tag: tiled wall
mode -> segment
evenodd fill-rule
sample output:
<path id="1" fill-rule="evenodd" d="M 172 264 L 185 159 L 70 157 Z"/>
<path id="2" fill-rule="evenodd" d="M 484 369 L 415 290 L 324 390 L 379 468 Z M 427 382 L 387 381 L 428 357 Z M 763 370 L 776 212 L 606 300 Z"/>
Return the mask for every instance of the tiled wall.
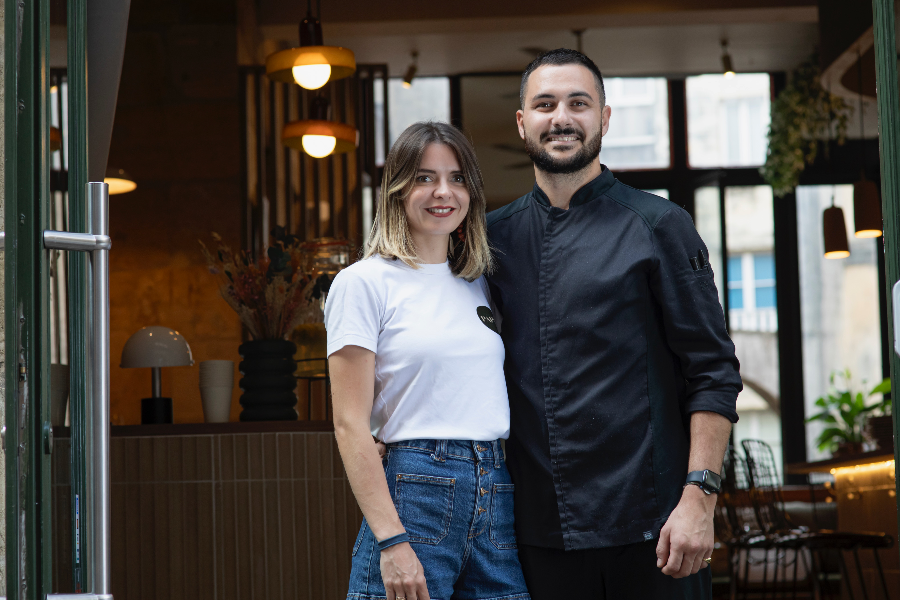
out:
<path id="1" fill-rule="evenodd" d="M 362 518 L 347 482 L 332 433 L 293 432 L 275 433 L 142 437 L 114 437 L 111 442 L 112 530 L 112 591 L 116 600 L 200 599 L 205 600 L 336 599 L 346 596 L 351 550 Z M 54 586 L 57 591 L 71 591 L 71 538 L 70 534 L 69 439 L 59 439 L 54 452 L 54 499 L 55 505 Z"/>

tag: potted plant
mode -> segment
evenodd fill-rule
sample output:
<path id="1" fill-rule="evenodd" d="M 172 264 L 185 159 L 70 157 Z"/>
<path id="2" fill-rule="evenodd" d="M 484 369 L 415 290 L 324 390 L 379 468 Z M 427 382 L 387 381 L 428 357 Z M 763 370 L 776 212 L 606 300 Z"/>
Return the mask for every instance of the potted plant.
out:
<path id="1" fill-rule="evenodd" d="M 841 372 L 833 372 L 830 376 L 829 381 L 832 388 L 828 394 L 817 399 L 815 405 L 823 411 L 808 418 L 806 422 L 818 421 L 825 423 L 826 427 L 819 436 L 817 440 L 819 451 L 830 451 L 835 458 L 863 452 L 865 419 L 874 411 L 884 410 L 884 401 L 867 405 L 867 399 L 890 388 L 890 380 L 885 380 L 866 394 L 860 391 L 854 393 L 851 389 L 851 374 L 848 368 Z M 842 389 L 837 389 L 840 382 Z"/>
<path id="2" fill-rule="evenodd" d="M 316 274 L 303 271 L 304 257 L 300 242 L 284 235 L 268 248 L 265 255 L 255 258 L 244 252 L 234 253 L 217 234 L 212 233 L 216 246 L 214 253 L 200 242 L 211 273 L 220 277 L 220 294 L 236 312 L 252 338 L 238 347 L 241 357 L 240 370 L 243 376 L 240 382 L 243 393 L 240 400 L 242 408 L 241 421 L 296 420 L 295 344 L 285 338 L 300 323 L 322 321 L 321 306 L 313 297 L 316 286 Z"/>
<path id="3" fill-rule="evenodd" d="M 832 138 L 832 131 L 838 144 L 843 144 L 846 137 L 848 117 L 852 109 L 843 99 L 824 89 L 820 83 L 820 71 L 817 59 L 811 58 L 793 71 L 786 86 L 778 95 L 772 104 L 770 125 L 768 133 L 768 151 L 766 161 L 760 172 L 765 181 L 772 187 L 775 195 L 779 197 L 792 192 L 798 184 L 800 175 L 807 164 L 811 164 L 815 161 L 820 143 L 824 143 L 825 156 L 828 157 L 828 144 Z"/>
<path id="4" fill-rule="evenodd" d="M 868 417 L 865 429 L 868 436 L 875 444 L 877 449 L 887 452 L 893 452 L 894 446 L 894 432 L 892 415 L 891 384 L 890 379 L 885 379 L 871 392 L 884 394 L 882 401 L 876 404 L 872 414 Z"/>

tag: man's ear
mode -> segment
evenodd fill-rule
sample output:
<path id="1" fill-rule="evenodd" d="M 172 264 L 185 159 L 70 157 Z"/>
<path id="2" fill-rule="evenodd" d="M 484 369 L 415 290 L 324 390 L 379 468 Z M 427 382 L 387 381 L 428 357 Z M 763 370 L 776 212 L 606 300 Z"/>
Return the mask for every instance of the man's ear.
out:
<path id="1" fill-rule="evenodd" d="M 605 136 L 608 131 L 610 123 L 611 111 L 611 107 L 607 105 L 602 109 L 602 117 L 601 115 L 602 123 L 602 127 L 601 136 Z"/>
<path id="2" fill-rule="evenodd" d="M 525 133 L 523 121 L 524 117 L 524 113 L 522 109 L 516 111 L 516 118 L 518 130 L 521 139 L 525 140 Z"/>

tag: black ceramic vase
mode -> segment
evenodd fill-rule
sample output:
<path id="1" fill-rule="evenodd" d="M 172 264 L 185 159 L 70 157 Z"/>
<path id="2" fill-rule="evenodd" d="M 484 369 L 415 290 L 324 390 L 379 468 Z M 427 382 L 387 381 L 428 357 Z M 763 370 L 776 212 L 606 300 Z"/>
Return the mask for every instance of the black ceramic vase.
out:
<path id="1" fill-rule="evenodd" d="M 240 345 L 239 352 L 242 358 L 239 368 L 242 375 L 239 385 L 243 392 L 239 402 L 243 409 L 240 416 L 240 421 L 263 421 L 298 420 L 295 408 L 297 401 L 295 390 L 297 381 L 294 375 L 297 366 L 294 357 L 296 346 L 293 342 L 282 340 L 256 340 L 246 342 Z"/>

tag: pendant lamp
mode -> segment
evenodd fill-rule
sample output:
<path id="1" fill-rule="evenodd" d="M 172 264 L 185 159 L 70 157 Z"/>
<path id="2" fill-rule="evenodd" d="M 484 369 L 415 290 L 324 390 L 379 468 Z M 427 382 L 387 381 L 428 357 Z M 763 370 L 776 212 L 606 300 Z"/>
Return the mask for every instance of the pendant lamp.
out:
<path id="1" fill-rule="evenodd" d="M 827 259 L 840 259 L 848 257 L 850 254 L 845 221 L 843 212 L 841 208 L 834 206 L 834 199 L 832 196 L 832 205 L 823 212 L 823 228 L 825 252 L 823 256 Z"/>
<path id="2" fill-rule="evenodd" d="M 341 47 L 324 45 L 320 20 L 312 15 L 311 0 L 309 0 L 307 17 L 299 25 L 300 46 L 270 54 L 266 60 L 266 72 L 271 80 L 287 83 L 295 83 L 307 89 L 319 89 L 329 81 L 351 76 L 356 68 L 355 55 L 351 50 Z"/>
<path id="3" fill-rule="evenodd" d="M 351 152 L 358 146 L 358 132 L 353 126 L 328 120 L 329 104 L 327 99 L 323 96 L 318 96 L 311 102 L 309 119 L 290 122 L 283 127 L 282 134 L 282 140 L 285 145 L 298 150 L 302 150 L 315 158 L 322 158 L 330 155 Z"/>
<path id="4" fill-rule="evenodd" d="M 108 184 L 109 188 L 109 194 L 112 195 L 127 193 L 135 190 L 137 186 L 135 182 L 125 170 L 121 169 L 107 169 L 104 179 L 104 182 Z"/>
<path id="5" fill-rule="evenodd" d="M 854 183 L 854 209 L 855 237 L 860 238 L 871 238 L 880 237 L 883 233 L 883 221 L 881 209 L 881 201 L 878 186 L 873 182 L 867 179 L 865 175 L 865 137 L 862 86 L 861 53 L 858 48 L 858 74 L 859 96 L 860 133 L 861 151 L 861 179 Z"/>
<path id="6" fill-rule="evenodd" d="M 722 52 L 722 56 L 721 58 L 723 75 L 727 78 L 731 78 L 735 76 L 735 72 L 733 66 L 732 59 L 728 50 L 728 43 L 727 39 L 722 39 L 721 42 Z"/>

